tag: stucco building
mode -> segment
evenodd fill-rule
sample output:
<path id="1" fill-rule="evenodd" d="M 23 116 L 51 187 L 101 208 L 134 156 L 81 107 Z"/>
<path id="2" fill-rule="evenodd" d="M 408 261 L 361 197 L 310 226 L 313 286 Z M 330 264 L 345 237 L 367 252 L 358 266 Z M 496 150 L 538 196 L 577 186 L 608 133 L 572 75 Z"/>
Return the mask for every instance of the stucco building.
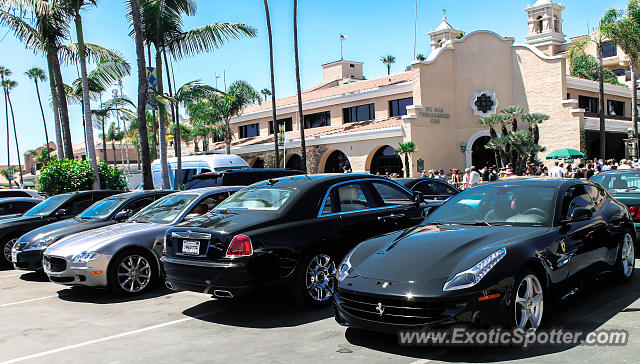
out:
<path id="1" fill-rule="evenodd" d="M 442 23 L 428 34 L 431 52 L 425 61 L 415 61 L 406 72 L 369 79 L 364 77 L 362 62 L 342 60 L 322 65 L 323 82 L 302 93 L 303 109 L 302 119 L 297 112 L 297 97 L 293 95 L 277 100 L 277 119 L 285 128 L 285 166 L 299 169 L 300 159 L 299 123 L 303 121 L 305 128 L 309 172 L 341 172 L 346 164 L 355 172 L 399 172 L 403 169 L 402 160 L 394 151 L 400 142 L 413 141 L 419 150 L 410 157 L 411 174 L 415 176 L 420 168 L 437 169 L 461 168 L 477 165 L 493 164 L 492 153 L 483 147 L 489 139 L 488 130 L 477 122 L 481 117 L 495 113 L 510 105 L 524 105 L 528 111 L 548 114 L 551 118 L 540 125 L 540 143 L 547 148 L 539 157 L 560 148 L 578 148 L 593 156 L 598 150 L 598 106 L 597 101 L 598 83 L 570 76 L 567 52 L 572 43 L 566 41 L 562 28 L 562 14 L 564 7 L 549 0 L 540 0 L 525 9 L 527 22 L 523 22 L 523 30 L 527 30 L 526 43 L 516 43 L 514 39 L 483 30 L 471 32 L 463 36 L 443 17 Z M 246 107 L 241 115 L 231 120 L 233 134 L 232 153 L 242 155 L 250 165 L 261 166 L 269 164 L 273 157 L 273 136 L 271 128 L 271 102 L 265 102 Z M 625 150 L 623 140 L 631 123 L 631 91 L 629 87 L 605 85 L 607 142 L 607 157 L 624 158 Z M 604 64 L 615 72 L 621 82 L 629 82 L 628 59 L 616 45 L 608 45 Z M 213 149 L 224 149 L 224 143 L 212 144 Z M 596 52 L 589 45 L 585 52 Z"/>

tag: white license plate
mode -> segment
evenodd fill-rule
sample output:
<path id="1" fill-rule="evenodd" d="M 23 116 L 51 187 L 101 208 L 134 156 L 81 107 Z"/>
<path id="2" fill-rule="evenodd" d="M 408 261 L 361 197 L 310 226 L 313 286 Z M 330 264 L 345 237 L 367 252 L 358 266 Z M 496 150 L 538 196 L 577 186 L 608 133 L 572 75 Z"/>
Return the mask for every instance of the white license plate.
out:
<path id="1" fill-rule="evenodd" d="M 13 263 L 17 263 L 17 252 L 12 251 L 11 254 L 11 259 Z"/>
<path id="2" fill-rule="evenodd" d="M 199 255 L 200 249 L 200 241 L 196 241 L 184 240 L 182 246 L 182 253 L 186 255 Z"/>

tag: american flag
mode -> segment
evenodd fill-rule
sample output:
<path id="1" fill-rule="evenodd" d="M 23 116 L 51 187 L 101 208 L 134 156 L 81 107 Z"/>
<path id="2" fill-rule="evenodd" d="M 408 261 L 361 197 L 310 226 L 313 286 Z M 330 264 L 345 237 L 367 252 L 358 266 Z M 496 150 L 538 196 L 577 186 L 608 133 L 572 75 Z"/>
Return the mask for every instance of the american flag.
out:
<path id="1" fill-rule="evenodd" d="M 342 35 L 341 33 L 340 38 L 341 41 L 345 41 L 347 38 L 347 36 L 346 35 Z"/>
<path id="2" fill-rule="evenodd" d="M 216 73 L 215 76 L 215 78 L 220 78 L 220 74 L 218 73 Z"/>

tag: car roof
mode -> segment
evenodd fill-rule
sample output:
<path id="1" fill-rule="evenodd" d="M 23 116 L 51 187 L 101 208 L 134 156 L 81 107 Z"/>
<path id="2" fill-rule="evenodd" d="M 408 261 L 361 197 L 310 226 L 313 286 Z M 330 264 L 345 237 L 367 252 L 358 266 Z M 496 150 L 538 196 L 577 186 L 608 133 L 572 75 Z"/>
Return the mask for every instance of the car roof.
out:
<path id="1" fill-rule="evenodd" d="M 78 195 L 95 194 L 101 194 L 110 195 L 121 194 L 125 192 L 126 191 L 114 190 L 86 190 L 84 191 L 77 191 L 59 194 L 51 196 L 51 197 L 58 196 L 74 196 Z"/>
<path id="2" fill-rule="evenodd" d="M 134 191 L 117 194 L 109 196 L 105 199 L 117 198 L 119 199 L 123 198 L 127 199 L 130 198 L 134 198 L 143 196 L 160 194 L 164 193 L 168 194 L 178 192 L 177 190 L 136 190 L 138 191 Z"/>
<path id="3" fill-rule="evenodd" d="M 246 174 L 251 173 L 262 174 L 278 172 L 288 172 L 294 174 L 304 174 L 304 172 L 299 170 L 284 168 L 242 168 L 240 169 L 231 169 L 223 171 L 201 173 L 193 176 L 192 178 L 197 179 L 205 179 L 217 177 L 221 176 L 224 174 Z"/>
<path id="4" fill-rule="evenodd" d="M 337 173 L 335 174 L 329 174 L 297 175 L 274 178 L 267 181 L 263 181 L 256 183 L 250 186 L 263 186 L 268 185 L 273 182 L 275 182 L 274 186 L 279 186 L 291 188 L 309 189 L 320 184 L 334 184 L 352 180 L 369 179 L 373 179 L 385 181 L 393 181 L 381 176 L 371 175 L 373 174 L 341 173 Z"/>
<path id="5" fill-rule="evenodd" d="M 625 169 L 621 170 L 611 170 L 603 171 L 597 174 L 617 174 L 634 173 L 639 173 L 640 171 L 640 169 Z"/>
<path id="6" fill-rule="evenodd" d="M 247 186 L 217 186 L 215 187 L 207 187 L 188 190 L 176 192 L 176 194 L 194 194 L 192 193 L 200 194 L 213 193 L 218 192 L 222 192 L 237 191 Z"/>
<path id="7" fill-rule="evenodd" d="M 413 185 L 419 182 L 426 181 L 433 181 L 446 184 L 449 185 L 447 182 L 439 179 L 423 177 L 418 177 L 420 178 L 397 178 L 392 180 L 406 187 L 412 186 Z"/>
<path id="8" fill-rule="evenodd" d="M 523 185 L 536 186 L 546 186 L 559 188 L 564 187 L 575 184 L 585 183 L 589 182 L 584 180 L 578 179 L 568 179 L 549 177 L 538 177 L 536 178 L 529 178 L 517 179 L 515 178 L 511 180 L 494 182 L 480 185 L 476 187 L 479 187 L 492 185 L 505 186 L 519 186 Z"/>
<path id="9" fill-rule="evenodd" d="M 42 199 L 27 197 L 0 197 L 0 203 L 19 202 L 34 202 L 38 203 L 43 201 Z"/>

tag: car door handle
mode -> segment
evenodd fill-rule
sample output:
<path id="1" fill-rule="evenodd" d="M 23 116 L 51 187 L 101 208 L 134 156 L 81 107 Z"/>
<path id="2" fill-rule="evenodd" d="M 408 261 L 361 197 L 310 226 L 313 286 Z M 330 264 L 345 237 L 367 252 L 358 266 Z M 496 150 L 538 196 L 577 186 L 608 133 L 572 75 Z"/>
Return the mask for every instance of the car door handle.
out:
<path id="1" fill-rule="evenodd" d="M 383 216 L 379 216 L 378 219 L 379 220 L 395 219 L 404 218 L 405 216 L 405 214 L 390 214 L 392 215 Z"/>
<path id="2" fill-rule="evenodd" d="M 560 258 L 557 263 L 557 267 L 560 268 L 569 263 L 570 259 L 570 257 L 562 257 L 564 258 Z"/>

